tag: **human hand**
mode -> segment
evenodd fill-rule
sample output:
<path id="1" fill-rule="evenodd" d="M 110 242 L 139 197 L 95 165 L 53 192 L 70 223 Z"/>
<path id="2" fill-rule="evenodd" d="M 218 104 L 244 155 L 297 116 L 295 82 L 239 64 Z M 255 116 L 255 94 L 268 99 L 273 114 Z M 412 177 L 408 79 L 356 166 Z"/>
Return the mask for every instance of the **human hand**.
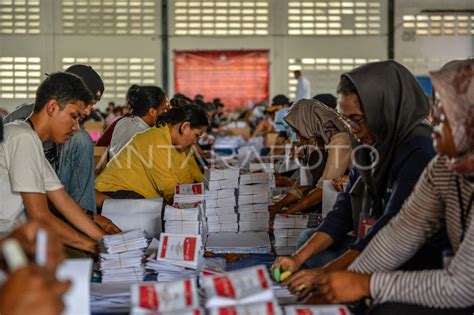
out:
<path id="1" fill-rule="evenodd" d="M 43 315 L 60 314 L 64 308 L 62 297 L 70 286 L 70 282 L 60 282 L 55 278 L 54 274 L 46 269 L 33 265 L 31 265 L 20 269 L 12 273 L 6 282 L 0 289 L 0 314 L 5 315 L 19 315 L 28 314 Z"/>
<path id="2" fill-rule="evenodd" d="M 93 216 L 93 220 L 105 233 L 109 235 L 118 233 L 122 232 L 111 220 L 104 216 L 98 214 L 94 214 Z"/>
<path id="3" fill-rule="evenodd" d="M 36 239 L 38 230 L 43 228 L 47 233 L 47 255 L 46 268 L 53 273 L 56 268 L 64 259 L 64 248 L 54 232 L 50 228 L 36 220 L 29 220 L 29 221 L 13 230 L 7 238 L 12 238 L 18 241 L 26 254 L 31 261 L 35 261 L 36 249 Z"/>
<path id="4" fill-rule="evenodd" d="M 289 257 L 291 256 L 279 256 L 275 261 L 271 268 L 271 274 L 273 275 L 275 269 L 280 268 L 280 269 L 282 273 L 288 271 L 292 273 L 296 272 L 301 266 L 301 265 L 297 257 L 295 256 Z"/>
<path id="5" fill-rule="evenodd" d="M 318 282 L 319 290 L 329 302 L 335 304 L 353 302 L 361 299 L 370 296 L 370 275 L 365 275 L 347 271 L 338 271 L 327 274 L 325 274 L 320 277 Z"/>
<path id="6" fill-rule="evenodd" d="M 348 180 L 348 176 L 346 175 L 344 175 L 333 179 L 332 182 L 333 187 L 339 192 L 343 192 L 344 190 L 344 186 L 343 186 Z"/>
<path id="7" fill-rule="evenodd" d="M 303 300 L 313 291 L 318 287 L 318 281 L 321 276 L 327 271 L 323 268 L 316 268 L 310 269 L 302 270 L 293 275 L 281 284 L 284 286 L 288 286 L 289 291 L 295 294 L 298 294 L 298 300 Z"/>

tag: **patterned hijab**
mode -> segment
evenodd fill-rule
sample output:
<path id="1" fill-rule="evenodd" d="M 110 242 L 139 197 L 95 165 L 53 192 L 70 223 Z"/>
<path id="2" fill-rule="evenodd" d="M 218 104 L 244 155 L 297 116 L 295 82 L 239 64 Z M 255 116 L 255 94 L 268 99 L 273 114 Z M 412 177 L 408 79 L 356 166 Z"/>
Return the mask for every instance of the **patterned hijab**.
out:
<path id="1" fill-rule="evenodd" d="M 474 59 L 452 61 L 442 67 L 439 71 L 431 72 L 430 74 L 434 88 L 439 95 L 443 109 L 450 126 L 456 149 L 461 156 L 452 160 L 451 162 L 453 169 L 462 173 L 470 175 L 474 175 Z"/>

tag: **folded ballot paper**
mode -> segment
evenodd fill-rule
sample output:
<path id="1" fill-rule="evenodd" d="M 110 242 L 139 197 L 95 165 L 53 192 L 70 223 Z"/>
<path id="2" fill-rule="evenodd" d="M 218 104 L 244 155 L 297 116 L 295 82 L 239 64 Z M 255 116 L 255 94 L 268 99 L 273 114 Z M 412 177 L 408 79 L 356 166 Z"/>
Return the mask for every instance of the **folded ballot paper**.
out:
<path id="1" fill-rule="evenodd" d="M 280 215 L 276 215 L 275 218 L 274 225 L 274 229 L 282 228 L 284 229 L 305 228 L 306 228 L 308 223 L 309 217 L 306 215 L 290 215 L 286 216 Z"/>
<path id="2" fill-rule="evenodd" d="M 176 234 L 162 233 L 160 239 L 157 261 L 164 262 L 178 266 L 194 269 L 197 269 L 203 257 L 203 250 L 202 239 L 200 235 L 186 235 Z"/>
<path id="3" fill-rule="evenodd" d="M 239 196 L 242 195 L 253 195 L 268 194 L 269 188 L 268 184 L 266 183 L 262 183 L 264 184 L 244 185 L 240 184 L 239 189 Z"/>
<path id="4" fill-rule="evenodd" d="M 286 315 L 302 315 L 300 314 L 309 315 L 347 315 L 352 314 L 347 307 L 343 305 L 321 305 L 317 306 L 295 305 L 290 306 L 285 306 L 284 309 Z"/>
<path id="5" fill-rule="evenodd" d="M 204 177 L 208 182 L 211 181 L 217 181 L 221 180 L 238 178 L 239 176 L 239 169 L 237 168 L 233 168 L 222 166 L 215 166 L 211 168 L 206 168 L 204 171 Z"/>
<path id="6" fill-rule="evenodd" d="M 211 199 L 233 198 L 235 198 L 235 194 L 236 190 L 232 188 L 230 189 L 223 189 L 219 190 L 211 191 L 206 190 L 205 194 L 205 198 L 206 200 Z"/>
<path id="7" fill-rule="evenodd" d="M 194 184 L 184 184 L 176 185 L 175 190 L 174 198 L 174 202 L 183 202 L 187 203 L 198 202 L 204 200 L 204 187 L 203 183 L 198 183 Z"/>
<path id="8" fill-rule="evenodd" d="M 238 188 L 239 184 L 239 177 L 237 176 L 234 178 L 219 180 L 212 180 L 208 181 L 205 177 L 204 179 L 204 183 L 206 187 L 209 191 L 221 190 L 226 189 L 234 189 Z"/>
<path id="9" fill-rule="evenodd" d="M 101 253 L 112 254 L 116 254 L 136 250 L 142 250 L 142 253 L 148 246 L 147 240 L 144 231 L 139 229 L 135 229 L 112 235 L 108 235 L 104 236 L 100 239 L 98 243 L 99 249 Z"/>
<path id="10" fill-rule="evenodd" d="M 250 304 L 217 307 L 209 309 L 208 315 L 221 315 L 225 314 L 234 315 L 281 315 L 282 311 L 280 307 L 276 301 L 268 301 L 262 303 L 262 302 Z M 297 314 L 300 315 L 305 315 L 303 314 Z"/>
<path id="11" fill-rule="evenodd" d="M 208 223 L 208 232 L 210 233 L 229 232 L 233 232 L 234 234 L 238 231 L 239 227 L 239 224 L 237 223 L 215 223 L 210 222 L 212 223 Z"/>
<path id="12" fill-rule="evenodd" d="M 204 314 L 199 306 L 199 300 L 196 279 L 185 279 L 177 281 L 164 283 L 142 283 L 131 286 L 131 314 L 135 315 L 156 314 Z"/>
<path id="13" fill-rule="evenodd" d="M 240 214 L 244 213 L 251 212 L 268 213 L 268 203 L 258 203 L 260 204 L 255 204 L 239 205 L 239 207 L 238 209 Z"/>
<path id="14" fill-rule="evenodd" d="M 166 207 L 165 205 L 164 220 L 166 221 L 170 220 L 171 221 L 196 221 L 200 220 L 201 210 L 199 206 L 194 208 L 184 208 L 182 209 L 167 205 Z"/>
<path id="15" fill-rule="evenodd" d="M 212 198 L 206 199 L 205 203 L 206 209 L 209 208 L 231 207 L 233 207 L 237 206 L 236 198 L 234 197 L 225 197 L 227 198 L 215 199 L 210 199 Z"/>
<path id="16" fill-rule="evenodd" d="M 241 205 L 254 204 L 261 204 L 268 203 L 269 199 L 268 190 L 259 194 L 245 195 L 241 195 L 239 194 L 238 198 L 238 202 L 239 208 Z"/>
<path id="17" fill-rule="evenodd" d="M 267 232 L 243 232 L 235 233 L 229 232 L 223 233 L 209 233 L 206 249 L 211 252 L 218 253 L 237 253 L 244 254 L 253 253 L 257 254 L 260 253 L 265 254 L 271 252 L 271 245 L 269 236 Z"/>
<path id="18" fill-rule="evenodd" d="M 209 277 L 204 277 L 201 281 L 201 285 L 205 291 L 206 299 L 205 307 L 210 309 L 223 306 L 238 305 L 254 303 L 263 303 L 273 301 L 274 297 L 272 287 L 272 282 L 265 266 L 260 265 L 231 272 L 224 275 L 220 275 Z"/>
<path id="19" fill-rule="evenodd" d="M 259 172 L 255 172 L 249 173 L 250 172 L 242 173 L 240 176 L 239 188 L 242 188 L 242 186 L 254 184 L 267 184 L 269 181 L 269 175 L 266 173 L 262 171 L 257 171 Z"/>
<path id="20" fill-rule="evenodd" d="M 269 223 L 268 220 L 261 220 L 263 221 L 245 222 L 239 222 L 239 231 L 242 232 L 258 231 L 262 231 L 263 232 L 268 231 L 269 227 Z"/>
<path id="21" fill-rule="evenodd" d="M 163 201 L 162 197 L 155 199 L 109 199 L 105 200 L 102 209 L 102 214 L 114 222 L 121 230 L 125 231 L 135 229 L 142 229 L 146 231 L 147 237 L 154 237 L 158 238 L 161 231 L 161 216 Z"/>

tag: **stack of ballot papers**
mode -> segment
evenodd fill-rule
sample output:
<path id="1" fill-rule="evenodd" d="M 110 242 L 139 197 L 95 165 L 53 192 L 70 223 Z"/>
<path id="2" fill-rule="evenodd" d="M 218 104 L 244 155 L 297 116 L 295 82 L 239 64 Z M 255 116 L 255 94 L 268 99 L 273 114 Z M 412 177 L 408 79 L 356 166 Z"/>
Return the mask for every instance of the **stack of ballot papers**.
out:
<path id="1" fill-rule="evenodd" d="M 238 215 L 236 211 L 237 202 L 236 201 L 236 190 L 238 187 L 239 173 L 239 169 L 222 166 L 216 166 L 212 168 L 205 169 L 204 174 L 204 182 L 206 187 L 205 198 L 205 210 L 207 221 L 208 233 L 223 232 L 238 232 Z"/>
<path id="2" fill-rule="evenodd" d="M 233 233 L 229 232 L 223 233 L 209 233 L 206 249 L 211 252 L 218 254 L 230 253 L 245 254 L 266 254 L 271 252 L 271 245 L 269 235 L 267 232 L 243 232 Z"/>
<path id="3" fill-rule="evenodd" d="M 171 280 L 182 278 L 182 275 L 192 276 L 197 275 L 204 265 L 202 239 L 200 235 L 186 235 L 162 233 L 160 240 L 156 262 L 148 262 L 147 267 L 158 272 L 158 281 L 173 281 Z"/>
<path id="4" fill-rule="evenodd" d="M 206 275 L 210 275 L 221 274 L 225 272 L 226 264 L 225 259 L 217 257 L 210 257 L 208 258 L 203 258 L 203 265 L 196 268 L 198 269 L 193 269 L 182 267 L 168 263 L 159 261 L 152 259 L 147 260 L 146 267 L 147 270 L 152 270 L 158 273 L 157 282 L 165 282 L 174 281 L 179 279 L 190 278 L 196 278 L 202 274 Z"/>
<path id="5" fill-rule="evenodd" d="M 134 315 L 157 314 L 184 315 L 186 314 L 193 315 L 204 315 L 204 310 L 200 308 L 197 284 L 195 279 L 186 279 L 177 281 L 165 283 L 142 283 L 131 286 L 131 305 L 130 314 Z"/>
<path id="6" fill-rule="evenodd" d="M 289 255 L 293 253 L 296 248 L 296 244 L 298 237 L 306 228 L 308 224 L 309 216 L 307 215 L 291 215 L 287 216 L 277 215 L 276 214 L 273 226 L 273 231 L 275 239 L 274 248 L 275 246 L 275 252 L 279 255 Z"/>
<path id="7" fill-rule="evenodd" d="M 131 299 L 130 292 L 130 283 L 94 283 L 94 282 L 89 285 L 91 285 L 91 309 L 92 313 L 103 313 L 107 312 L 114 313 L 128 313 L 130 310 Z"/>
<path id="8" fill-rule="evenodd" d="M 239 231 L 243 232 L 254 231 L 269 231 L 269 217 L 268 208 L 269 200 L 268 196 L 269 188 L 269 179 L 268 174 L 262 171 L 255 172 L 243 172 L 240 176 L 238 201 L 239 223 Z"/>
<path id="9" fill-rule="evenodd" d="M 184 184 L 176 185 L 175 189 L 174 198 L 174 202 L 183 203 L 192 203 L 202 201 L 204 200 L 204 187 L 203 183 L 197 183 L 193 184 Z"/>
<path id="10" fill-rule="evenodd" d="M 268 301 L 266 302 L 261 302 L 250 304 L 237 305 L 229 306 L 222 306 L 209 309 L 208 315 L 221 315 L 225 314 L 240 315 L 279 315 L 283 314 L 281 308 L 276 301 Z M 300 315 L 304 315 L 307 313 L 297 314 Z"/>
<path id="11" fill-rule="evenodd" d="M 192 234 L 196 235 L 203 234 L 204 223 L 202 224 L 203 217 L 202 212 L 202 202 L 190 203 L 185 203 L 175 202 L 172 206 L 166 205 L 164 212 L 164 219 L 165 223 L 164 225 L 166 233 L 183 234 Z"/>
<path id="12" fill-rule="evenodd" d="M 269 199 L 271 199 L 273 194 L 273 192 L 276 188 L 275 172 L 273 163 L 250 163 L 249 166 L 249 171 L 252 173 L 258 172 L 262 172 L 262 171 L 267 174 L 268 178 L 268 182 L 269 188 L 268 193 Z"/>
<path id="13" fill-rule="evenodd" d="M 275 300 L 272 288 L 272 282 L 265 265 L 259 265 L 238 270 L 225 274 L 201 279 L 201 285 L 205 292 L 206 300 L 205 307 L 210 310 L 221 307 L 229 306 L 271 302 Z"/>
<path id="14" fill-rule="evenodd" d="M 279 305 L 288 305 L 293 304 L 291 305 L 297 304 L 298 300 L 298 295 L 291 293 L 287 287 L 283 287 L 279 284 L 273 285 L 273 289 L 274 295 Z"/>
<path id="15" fill-rule="evenodd" d="M 112 235 L 104 236 L 99 242 L 99 268 L 102 274 L 102 282 L 138 282 L 143 281 L 145 274 L 145 269 L 142 263 L 142 259 L 146 248 L 149 246 L 143 230 L 136 229 Z"/>
<path id="16" fill-rule="evenodd" d="M 306 305 L 292 305 L 290 306 L 285 306 L 284 309 L 286 315 L 299 315 L 303 314 L 308 315 L 347 315 L 352 314 L 347 307 L 343 305 L 320 305 L 316 306 Z"/>

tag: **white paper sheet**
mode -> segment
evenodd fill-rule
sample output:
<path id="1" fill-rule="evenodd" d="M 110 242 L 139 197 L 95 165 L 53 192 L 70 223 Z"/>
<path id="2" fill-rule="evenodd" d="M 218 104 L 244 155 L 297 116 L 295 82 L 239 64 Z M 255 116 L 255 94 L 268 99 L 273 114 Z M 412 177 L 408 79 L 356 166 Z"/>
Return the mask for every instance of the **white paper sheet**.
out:
<path id="1" fill-rule="evenodd" d="M 56 275 L 58 279 L 63 281 L 70 280 L 72 284 L 69 290 L 64 296 L 65 309 L 63 314 L 69 314 L 73 315 L 82 314 L 90 314 L 90 281 L 92 270 L 92 259 L 66 259 L 58 268 Z"/>
<path id="2" fill-rule="evenodd" d="M 163 200 L 161 197 L 156 199 L 109 199 L 105 200 L 102 210 L 102 214 L 110 219 L 120 228 L 124 231 L 138 228 L 146 231 L 148 237 L 154 237 L 159 238 L 162 229 L 161 224 L 161 216 Z"/>

